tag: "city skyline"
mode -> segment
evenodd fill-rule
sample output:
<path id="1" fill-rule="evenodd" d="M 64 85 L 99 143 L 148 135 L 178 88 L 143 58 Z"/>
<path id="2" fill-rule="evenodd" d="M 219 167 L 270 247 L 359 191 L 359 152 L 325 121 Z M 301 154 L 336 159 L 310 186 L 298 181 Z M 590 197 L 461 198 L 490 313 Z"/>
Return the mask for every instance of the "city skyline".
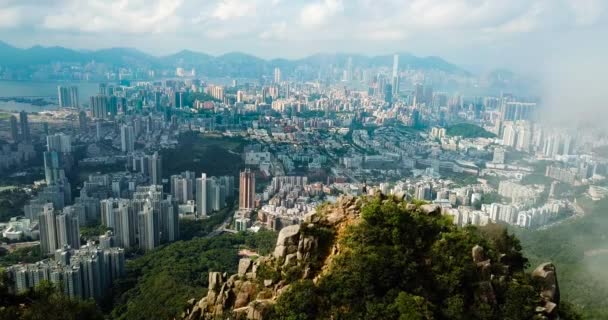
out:
<path id="1" fill-rule="evenodd" d="M 42 3 L 29 1 L 9 2 L 0 7 L 0 38 L 21 47 L 40 45 L 95 49 L 111 47 L 136 47 L 157 55 L 169 54 L 183 48 L 217 54 L 235 51 L 243 51 L 266 58 L 296 58 L 320 52 L 358 52 L 369 55 L 398 52 L 411 52 L 421 56 L 438 55 L 472 69 L 504 66 L 521 68 L 541 61 L 549 55 L 562 55 L 557 50 L 570 47 L 598 49 L 595 40 L 606 32 L 606 3 L 592 0 L 578 1 L 480 1 L 462 0 L 448 3 L 440 1 L 419 0 L 411 1 L 354 1 L 330 0 L 308 1 L 250 1 L 232 0 L 210 1 L 202 4 L 191 1 L 109 1 L 79 2 L 66 0 Z M 506 58 L 504 52 L 510 53 Z"/>

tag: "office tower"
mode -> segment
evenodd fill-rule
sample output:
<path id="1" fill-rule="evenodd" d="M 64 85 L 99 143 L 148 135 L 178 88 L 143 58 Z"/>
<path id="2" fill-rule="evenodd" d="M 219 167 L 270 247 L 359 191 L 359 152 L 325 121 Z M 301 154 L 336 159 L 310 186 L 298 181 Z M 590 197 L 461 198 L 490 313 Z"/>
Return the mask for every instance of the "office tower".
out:
<path id="1" fill-rule="evenodd" d="M 138 214 L 138 225 L 139 245 L 141 249 L 146 250 L 152 250 L 159 244 L 160 240 L 158 236 L 158 219 L 154 212 L 151 202 L 148 199 L 143 205 L 142 210 Z"/>
<path id="2" fill-rule="evenodd" d="M 31 142 L 31 139 L 29 125 L 27 113 L 25 111 L 21 111 L 19 114 L 20 122 L 21 136 L 21 140 L 27 143 L 27 142 Z"/>
<path id="3" fill-rule="evenodd" d="M 127 153 L 133 152 L 135 148 L 135 135 L 133 126 L 129 125 L 122 125 L 121 128 L 121 148 L 122 152 Z"/>
<path id="4" fill-rule="evenodd" d="M 239 103 L 243 102 L 244 100 L 244 92 L 239 90 L 238 92 L 237 90 L 236 98 L 236 102 Z"/>
<path id="5" fill-rule="evenodd" d="M 277 84 L 281 82 L 281 71 L 278 67 L 274 69 L 274 83 L 278 83 Z"/>
<path id="6" fill-rule="evenodd" d="M 190 200 L 194 200 L 195 178 L 194 172 L 187 171 L 177 175 L 172 175 L 170 179 L 170 187 L 171 193 L 175 199 L 179 204 L 184 204 Z"/>
<path id="7" fill-rule="evenodd" d="M 79 223 L 78 216 L 74 211 L 65 207 L 63 213 L 56 216 L 56 221 L 57 243 L 59 247 L 63 247 L 67 245 L 74 249 L 78 249 L 80 245 Z"/>
<path id="8" fill-rule="evenodd" d="M 54 253 L 58 246 L 56 235 L 56 228 L 55 213 L 54 208 L 52 203 L 48 203 L 44 205 L 43 210 L 39 217 L 40 239 L 41 252 L 45 255 Z"/>
<path id="9" fill-rule="evenodd" d="M 14 142 L 20 141 L 19 140 L 19 134 L 18 129 L 17 118 L 13 115 L 11 115 L 10 120 L 11 137 L 13 141 Z"/>
<path id="10" fill-rule="evenodd" d="M 155 152 L 152 156 L 149 156 L 148 161 L 149 168 L 150 172 L 149 174 L 150 178 L 150 183 L 153 185 L 161 185 L 162 183 L 162 157 L 157 153 L 159 152 Z"/>
<path id="11" fill-rule="evenodd" d="M 84 111 L 80 111 L 79 114 L 79 126 L 81 133 L 84 133 L 88 131 L 88 120 L 85 112 Z"/>
<path id="12" fill-rule="evenodd" d="M 196 215 L 199 219 L 207 216 L 209 212 L 207 210 L 207 177 L 205 173 L 202 173 L 201 177 L 196 179 Z"/>
<path id="13" fill-rule="evenodd" d="M 249 210 L 255 208 L 255 172 L 253 172 L 249 169 L 246 169 L 240 173 L 239 203 L 239 209 Z"/>
<path id="14" fill-rule="evenodd" d="M 398 54 L 394 54 L 393 59 L 392 80 L 392 92 L 394 96 L 398 95 L 399 91 L 399 85 L 400 87 L 398 70 L 399 68 L 399 56 Z"/>

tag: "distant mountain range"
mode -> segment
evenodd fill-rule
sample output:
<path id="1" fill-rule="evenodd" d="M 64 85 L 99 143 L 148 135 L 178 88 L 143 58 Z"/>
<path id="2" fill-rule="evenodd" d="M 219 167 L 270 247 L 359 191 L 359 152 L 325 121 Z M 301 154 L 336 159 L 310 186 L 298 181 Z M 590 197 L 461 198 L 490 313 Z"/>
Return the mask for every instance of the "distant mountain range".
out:
<path id="1" fill-rule="evenodd" d="M 234 52 L 216 56 L 187 50 L 183 50 L 171 55 L 163 56 L 154 56 L 132 48 L 113 48 L 90 51 L 86 50 L 77 50 L 61 47 L 48 47 L 36 46 L 25 49 L 17 48 L 4 42 L 0 41 L 0 66 L 9 67 L 26 67 L 44 65 L 55 63 L 88 63 L 93 61 L 117 67 L 125 66 L 157 68 L 168 68 L 183 67 L 188 69 L 193 68 L 210 76 L 227 76 L 258 77 L 265 74 L 271 74 L 274 67 L 279 67 L 285 74 L 300 70 L 307 72 L 331 65 L 339 67 L 345 67 L 350 56 L 354 66 L 369 67 L 391 67 L 393 62 L 393 55 L 386 55 L 369 57 L 362 55 L 342 54 L 318 54 L 295 60 L 281 59 L 267 60 L 240 52 Z M 425 57 L 419 57 L 406 53 L 399 53 L 399 61 L 401 68 L 409 67 L 414 69 L 443 71 L 447 73 L 466 76 L 471 74 L 465 70 L 438 57 L 433 56 Z"/>

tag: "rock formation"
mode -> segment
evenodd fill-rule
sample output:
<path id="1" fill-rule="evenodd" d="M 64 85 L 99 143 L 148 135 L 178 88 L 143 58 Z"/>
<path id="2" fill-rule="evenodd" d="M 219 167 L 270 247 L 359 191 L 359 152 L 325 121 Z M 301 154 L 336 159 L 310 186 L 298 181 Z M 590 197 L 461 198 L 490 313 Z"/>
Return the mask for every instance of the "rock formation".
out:
<path id="1" fill-rule="evenodd" d="M 199 301 L 193 299 L 189 300 L 187 309 L 180 318 L 189 320 L 200 319 L 221 319 L 231 316 L 236 319 L 263 319 L 269 306 L 275 302 L 277 297 L 290 287 L 286 280 L 291 277 L 302 278 L 312 278 L 320 271 L 318 267 L 326 264 L 327 257 L 340 253 L 336 243 L 321 243 L 326 249 L 320 251 L 320 241 L 327 242 L 327 240 L 308 231 L 322 227 L 333 231 L 341 229 L 346 225 L 356 221 L 362 201 L 354 197 L 345 196 L 340 198 L 336 204 L 305 216 L 303 225 L 294 225 L 283 228 L 279 233 L 274 251 L 272 255 L 260 258 L 255 261 L 245 257 L 239 261 L 237 274 L 229 276 L 225 273 L 215 272 L 209 272 L 208 294 Z"/>
<path id="2" fill-rule="evenodd" d="M 208 294 L 200 300 L 191 299 L 186 310 L 181 315 L 180 319 L 196 320 L 228 319 L 264 319 L 270 308 L 281 294 L 287 290 L 292 282 L 301 279 L 312 279 L 314 283 L 327 272 L 333 258 L 340 253 L 339 241 L 335 241 L 342 233 L 348 225 L 358 223 L 363 199 L 343 195 L 336 204 L 321 207 L 314 213 L 307 215 L 301 225 L 294 225 L 283 228 L 278 236 L 274 252 L 270 255 L 256 259 L 243 258 L 239 261 L 237 274 L 229 275 L 219 272 L 209 272 Z M 495 305 L 497 301 L 495 286 L 498 282 L 509 281 L 509 267 L 501 261 L 492 262 L 483 246 L 476 245 L 471 248 L 471 258 L 479 273 L 479 281 L 475 284 L 476 294 L 484 302 Z M 555 319 L 559 302 L 559 290 L 554 266 L 549 262 L 538 267 L 532 274 L 532 278 L 540 284 L 540 303 L 535 311 L 539 319 Z M 436 217 L 441 214 L 441 207 L 434 205 L 423 205 L 419 206 L 409 203 L 406 209 Z M 505 255 L 499 255 L 500 261 Z"/>

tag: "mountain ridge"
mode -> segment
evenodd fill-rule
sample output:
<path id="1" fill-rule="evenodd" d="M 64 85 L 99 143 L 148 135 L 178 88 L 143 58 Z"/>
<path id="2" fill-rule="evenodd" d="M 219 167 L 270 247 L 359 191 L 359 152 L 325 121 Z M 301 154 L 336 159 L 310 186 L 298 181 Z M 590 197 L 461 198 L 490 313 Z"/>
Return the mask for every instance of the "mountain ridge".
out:
<path id="1" fill-rule="evenodd" d="M 319 53 L 296 59 L 277 58 L 267 59 L 261 58 L 254 55 L 238 51 L 227 52 L 220 55 L 214 55 L 187 49 L 183 49 L 172 54 L 156 56 L 131 47 L 115 47 L 93 50 L 80 50 L 58 46 L 46 46 L 37 45 L 27 48 L 19 48 L 0 40 L 0 66 L 17 67 L 24 67 L 34 65 L 43 65 L 55 63 L 85 63 L 94 61 L 119 66 L 124 66 L 128 63 L 138 66 L 159 67 L 183 67 L 209 69 L 214 64 L 224 64 L 223 71 L 230 70 L 242 64 L 254 64 L 253 70 L 266 72 L 270 72 L 276 67 L 281 67 L 287 69 L 284 71 L 292 71 L 303 65 L 322 66 L 336 66 L 345 67 L 350 57 L 354 65 L 370 67 L 392 67 L 393 54 L 369 56 L 360 54 L 338 53 Z M 408 66 L 415 69 L 436 70 L 470 77 L 470 72 L 437 56 L 418 57 L 410 53 L 398 52 L 401 67 Z"/>

